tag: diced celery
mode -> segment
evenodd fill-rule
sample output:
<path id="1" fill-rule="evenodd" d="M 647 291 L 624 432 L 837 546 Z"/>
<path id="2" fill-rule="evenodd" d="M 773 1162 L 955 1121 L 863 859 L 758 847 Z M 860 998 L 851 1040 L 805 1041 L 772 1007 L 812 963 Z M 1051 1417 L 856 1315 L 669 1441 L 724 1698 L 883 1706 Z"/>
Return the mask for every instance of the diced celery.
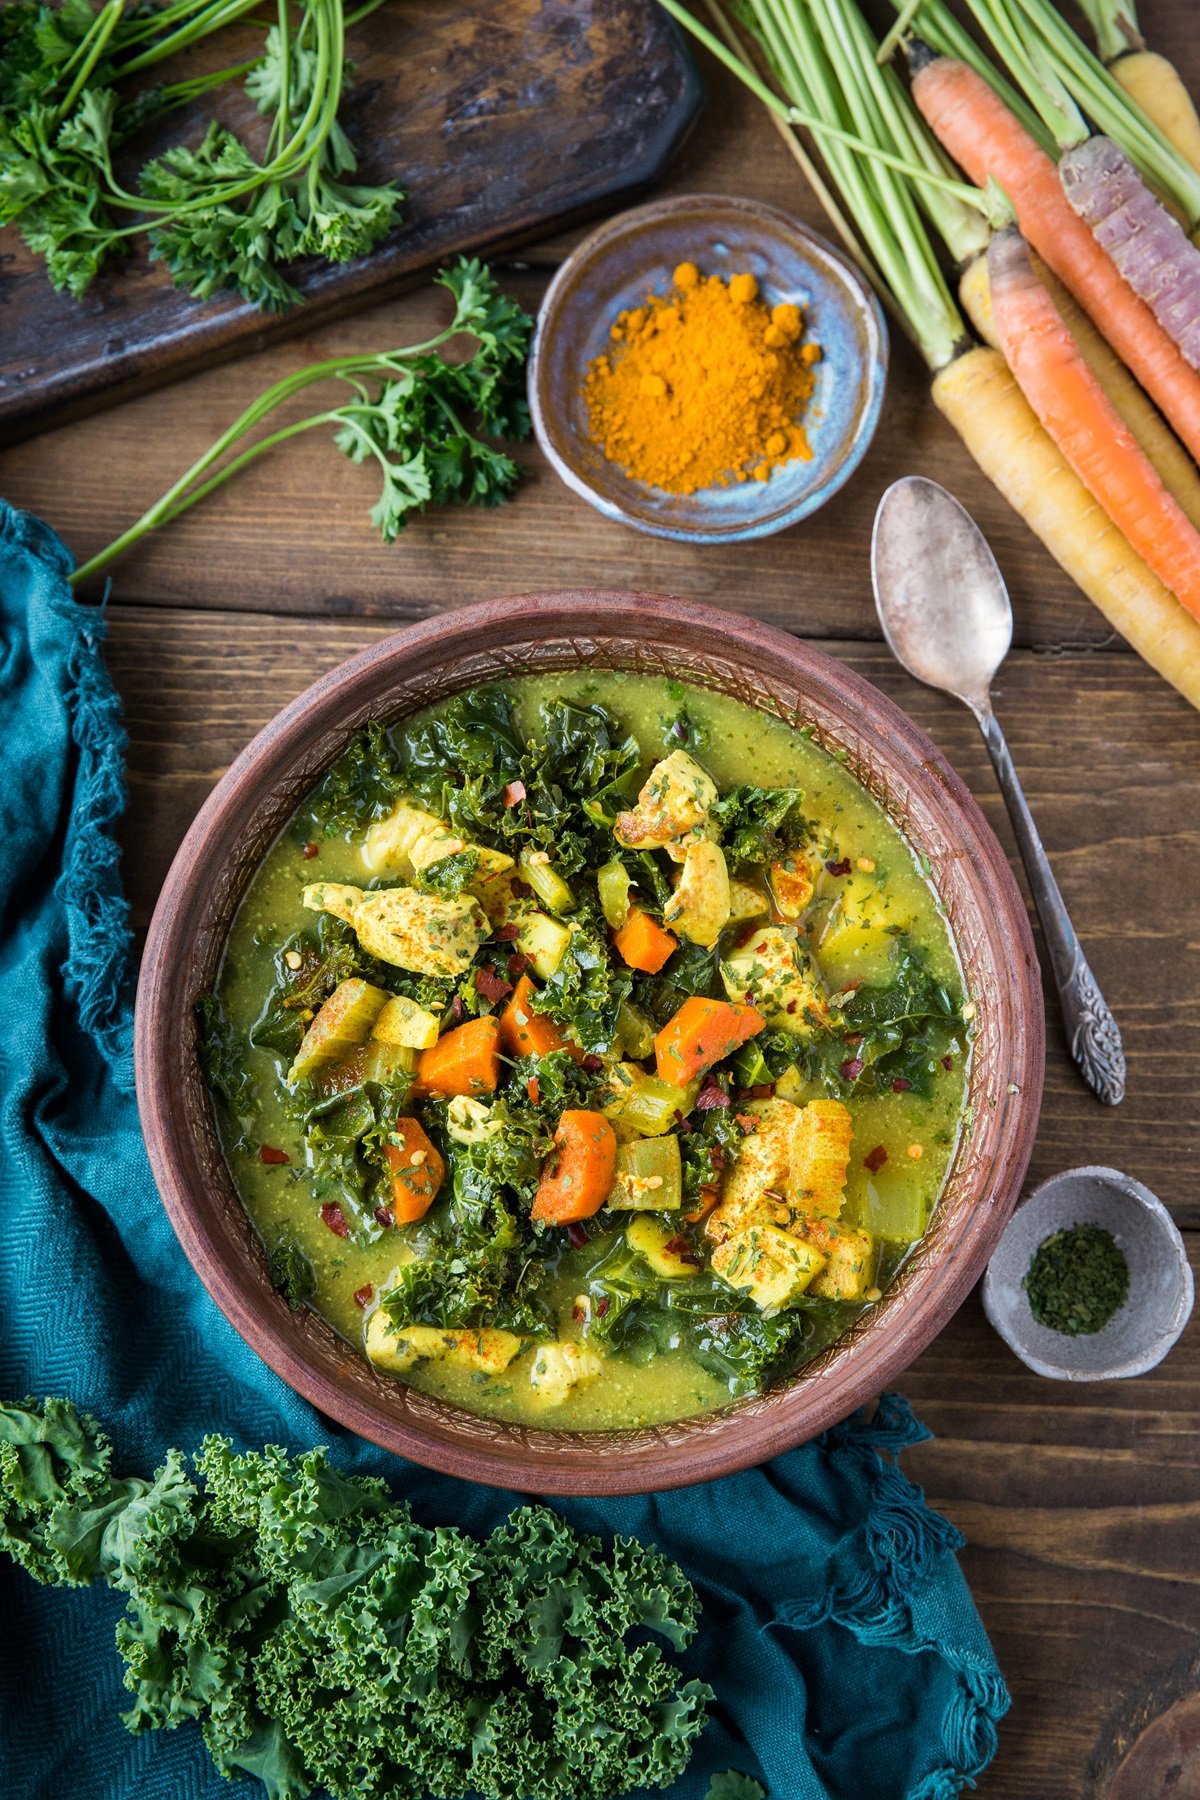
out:
<path id="1" fill-rule="evenodd" d="M 393 1084 L 403 1075 L 415 1072 L 418 1060 L 417 1048 L 372 1039 L 367 1048 L 365 1063 L 365 1079 L 387 1085 Z"/>
<path id="2" fill-rule="evenodd" d="M 543 979 L 547 979 L 554 973 L 562 959 L 570 936 L 568 929 L 540 910 L 517 915 L 514 920 L 518 933 L 516 944 L 518 950 L 529 958 L 535 972 Z"/>
<path id="3" fill-rule="evenodd" d="M 618 1147 L 615 1181 L 605 1204 L 611 1210 L 658 1212 L 679 1210 L 682 1203 L 682 1173 L 678 1139 L 673 1133 L 658 1137 L 638 1139 Z"/>
<path id="4" fill-rule="evenodd" d="M 629 872 L 621 861 L 615 859 L 598 868 L 596 879 L 601 908 L 607 923 L 612 930 L 621 930 L 628 920 L 629 908 L 629 896 L 632 883 Z"/>
<path id="5" fill-rule="evenodd" d="M 632 1220 L 626 1228 L 625 1239 L 630 1248 L 643 1257 L 660 1277 L 667 1279 L 684 1279 L 693 1277 L 699 1273 L 701 1259 L 688 1257 L 671 1247 L 676 1235 L 668 1228 L 664 1228 L 648 1215 L 641 1215 Z"/>
<path id="6" fill-rule="evenodd" d="M 642 1010 L 631 1003 L 627 1002 L 621 1004 L 617 1020 L 617 1038 L 622 1054 L 639 1061 L 653 1055 L 656 1029 L 652 1020 Z"/>
<path id="7" fill-rule="evenodd" d="M 860 1225 L 877 1237 L 896 1243 L 914 1243 L 924 1234 L 927 1221 L 926 1199 L 921 1178 L 908 1178 L 906 1170 L 893 1174 L 887 1169 L 866 1181 L 864 1189 L 852 1200 L 848 1199 L 843 1215 L 846 1222 Z"/>
<path id="8" fill-rule="evenodd" d="M 390 997 L 386 991 L 359 978 L 342 981 L 324 1003 L 309 1026 L 286 1077 L 289 1085 L 309 1078 L 321 1067 L 339 1060 L 366 1040 L 377 1018 Z"/>
<path id="9" fill-rule="evenodd" d="M 576 900 L 569 886 L 554 869 L 551 861 L 538 859 L 545 853 L 523 851 L 520 858 L 521 875 L 533 889 L 538 898 L 554 912 L 559 914 L 572 912 L 576 905 Z"/>
<path id="10" fill-rule="evenodd" d="M 686 1117 L 694 1104 L 700 1085 L 699 1080 L 682 1087 L 666 1083 L 628 1062 L 622 1062 L 614 1070 L 611 1084 L 602 1101 L 602 1109 L 610 1121 L 619 1140 L 628 1143 L 639 1137 L 658 1137 L 673 1129 L 679 1117 Z"/>

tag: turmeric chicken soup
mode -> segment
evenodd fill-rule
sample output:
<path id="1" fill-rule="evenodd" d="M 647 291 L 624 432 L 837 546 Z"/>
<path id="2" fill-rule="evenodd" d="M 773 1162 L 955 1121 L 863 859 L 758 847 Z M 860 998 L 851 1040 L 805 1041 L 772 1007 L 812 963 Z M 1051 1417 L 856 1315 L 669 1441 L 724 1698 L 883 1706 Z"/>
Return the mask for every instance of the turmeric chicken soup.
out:
<path id="1" fill-rule="evenodd" d="M 633 1427 L 711 1410 L 786 1377 L 876 1303 L 935 1206 L 963 1121 L 970 1032 L 955 953 L 934 892 L 909 847 L 848 771 L 798 731 L 718 694 L 612 672 L 523 679 L 470 692 L 388 731 L 373 725 L 347 748 L 286 829 L 254 877 L 229 938 L 216 993 L 200 1002 L 202 1051 L 233 1176 L 290 1305 L 311 1305 L 381 1370 L 481 1415 L 572 1428 Z"/>

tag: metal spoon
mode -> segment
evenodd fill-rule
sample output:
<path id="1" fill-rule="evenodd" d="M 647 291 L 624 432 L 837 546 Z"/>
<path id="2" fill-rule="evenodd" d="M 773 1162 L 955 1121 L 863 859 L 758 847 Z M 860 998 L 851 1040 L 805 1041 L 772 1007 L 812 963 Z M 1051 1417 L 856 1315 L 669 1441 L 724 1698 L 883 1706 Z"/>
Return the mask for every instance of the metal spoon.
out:
<path id="1" fill-rule="evenodd" d="M 877 608 L 886 639 L 897 659 L 916 679 L 960 699 L 974 714 L 988 748 L 1026 868 L 1057 989 L 1071 1054 L 1084 1079 L 1103 1103 L 1115 1105 L 1124 1097 L 1126 1066 L 1119 1030 L 1080 947 L 990 701 L 989 686 L 1012 644 L 1012 607 L 1001 573 L 983 535 L 964 508 L 938 484 L 919 476 L 896 481 L 882 497 L 875 519 L 872 544 L 872 573 Z"/>

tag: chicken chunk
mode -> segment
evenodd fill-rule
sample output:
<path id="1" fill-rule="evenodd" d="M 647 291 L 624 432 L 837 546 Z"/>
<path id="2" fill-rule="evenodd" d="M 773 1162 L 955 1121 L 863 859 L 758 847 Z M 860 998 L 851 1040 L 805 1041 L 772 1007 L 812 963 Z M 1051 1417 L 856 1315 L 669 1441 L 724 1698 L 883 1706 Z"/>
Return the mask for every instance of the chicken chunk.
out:
<path id="1" fill-rule="evenodd" d="M 702 838 L 687 845 L 680 878 L 663 912 L 663 922 L 682 936 L 706 949 L 715 945 L 730 916 L 730 883 L 724 854 L 716 843 Z"/>
<path id="2" fill-rule="evenodd" d="M 493 1328 L 455 1330 L 423 1326 L 395 1327 L 383 1307 L 379 1306 L 370 1314 L 365 1339 L 366 1354 L 371 1362 L 394 1373 L 405 1373 L 419 1361 L 434 1360 L 461 1364 L 489 1374 L 502 1372 L 522 1348 L 522 1339 L 514 1334 Z"/>
<path id="3" fill-rule="evenodd" d="M 376 874 L 388 873 L 408 880 L 417 872 L 448 856 L 472 849 L 479 858 L 479 876 L 486 880 L 513 867 L 513 858 L 502 852 L 470 843 L 454 833 L 441 819 L 401 801 L 388 816 L 371 825 L 362 846 L 362 860 L 369 871 Z"/>
<path id="4" fill-rule="evenodd" d="M 755 1224 L 729 1238 L 712 1252 L 711 1263 L 713 1270 L 730 1285 L 748 1293 L 762 1312 L 771 1314 L 779 1311 L 801 1295 L 826 1266 L 827 1258 L 814 1247 L 780 1227 L 767 1224 Z"/>
<path id="5" fill-rule="evenodd" d="M 709 1217 L 705 1228 L 707 1235 L 718 1243 L 760 1219 L 769 1218 L 786 1193 L 791 1175 L 793 1144 L 801 1109 L 784 1100 L 772 1099 L 749 1104 L 743 1117 L 754 1117 L 756 1127 L 744 1137 L 733 1166 L 725 1175 L 721 1200 Z"/>
<path id="6" fill-rule="evenodd" d="M 329 912 L 351 924 L 364 951 L 396 967 L 433 976 L 450 976 L 465 973 L 489 928 L 477 902 L 466 895 L 451 900 L 402 887 L 365 891 L 352 885 L 325 883 L 305 887 L 301 899 L 309 910 Z"/>
<path id="7" fill-rule="evenodd" d="M 748 922 L 767 913 L 769 909 L 767 897 L 756 885 L 734 877 L 730 877 L 730 907 L 729 924 L 735 924 Z"/>
<path id="8" fill-rule="evenodd" d="M 794 927 L 769 925 L 757 928 L 746 942 L 721 963 L 721 978 L 731 1000 L 752 1004 L 766 1017 L 769 1027 L 804 1037 L 830 1022 L 829 1009 L 817 969 Z"/>
<path id="9" fill-rule="evenodd" d="M 876 1241 L 870 1232 L 862 1229 L 834 1224 L 827 1219 L 810 1219 L 802 1222 L 802 1239 L 827 1258 L 826 1264 L 812 1282 L 809 1291 L 816 1296 L 850 1302 L 862 1300 L 873 1285 L 877 1250 Z"/>
<path id="10" fill-rule="evenodd" d="M 676 750 L 655 765 L 640 792 L 636 808 L 618 815 L 614 831 L 619 842 L 631 849 L 665 849 L 676 861 L 683 861 L 687 843 L 706 835 L 708 815 L 718 796 L 716 786 L 699 764 L 683 750 Z"/>
<path id="11" fill-rule="evenodd" d="M 576 1386 L 596 1379 L 602 1371 L 603 1359 L 598 1352 L 583 1344 L 569 1341 L 542 1343 L 536 1349 L 530 1375 L 530 1381 L 537 1400 L 546 1407 L 555 1407 L 564 1403 Z"/>

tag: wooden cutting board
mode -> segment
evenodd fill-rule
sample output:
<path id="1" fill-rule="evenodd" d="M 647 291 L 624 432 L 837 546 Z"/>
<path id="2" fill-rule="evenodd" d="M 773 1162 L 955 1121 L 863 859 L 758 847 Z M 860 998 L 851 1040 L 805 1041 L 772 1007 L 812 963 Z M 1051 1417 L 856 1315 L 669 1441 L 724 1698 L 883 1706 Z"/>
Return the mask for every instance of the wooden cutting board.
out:
<path id="1" fill-rule="evenodd" d="M 347 265 L 293 265 L 286 271 L 305 301 L 285 315 L 266 315 L 232 295 L 202 304 L 176 288 L 141 245 L 130 259 L 98 277 L 81 302 L 55 292 L 13 227 L 0 234 L 0 441 L 10 441 L 394 293 L 455 252 L 504 250 L 628 198 L 657 179 L 695 115 L 701 92 L 698 77 L 672 21 L 650 0 L 389 0 L 346 34 L 356 78 L 342 116 L 360 157 L 361 181 L 395 180 L 408 194 L 399 227 L 372 255 Z M 197 141 L 214 112 L 258 147 L 265 123 L 236 88 L 174 115 L 158 139 L 149 131 L 137 146 L 139 164 L 169 141 Z M 262 38 L 239 27 L 219 35 L 219 67 L 254 52 Z"/>

